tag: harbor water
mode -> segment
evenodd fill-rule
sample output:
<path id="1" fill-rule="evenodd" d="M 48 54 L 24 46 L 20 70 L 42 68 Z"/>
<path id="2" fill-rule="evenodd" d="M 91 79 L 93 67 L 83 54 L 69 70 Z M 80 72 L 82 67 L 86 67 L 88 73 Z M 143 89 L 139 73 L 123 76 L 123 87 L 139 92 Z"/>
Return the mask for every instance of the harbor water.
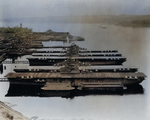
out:
<path id="1" fill-rule="evenodd" d="M 126 27 L 104 24 L 105 27 L 98 27 L 103 24 L 82 24 L 78 23 L 74 24 L 60 23 L 31 23 L 23 23 L 23 27 L 33 28 L 33 31 L 38 32 L 43 32 L 49 29 L 58 32 L 69 32 L 71 35 L 84 37 L 86 41 L 73 41 L 81 47 L 87 48 L 89 50 L 117 50 L 128 60 L 122 65 L 129 67 L 135 67 L 139 68 L 139 72 L 143 72 L 147 75 L 146 80 L 141 83 L 144 89 L 144 94 L 110 95 L 97 95 L 79 96 L 72 99 L 68 98 L 56 97 L 21 97 L 5 97 L 9 88 L 9 82 L 0 82 L 0 101 L 13 105 L 16 104 L 12 108 L 20 112 L 25 116 L 29 118 L 37 116 L 38 120 L 98 120 L 100 119 L 103 120 L 149 120 L 150 118 L 150 84 L 149 80 L 150 66 L 150 57 L 149 53 L 150 49 L 150 28 L 138 28 Z M 68 43 L 58 42 L 53 42 L 43 42 L 44 46 L 48 45 L 50 46 L 57 45 L 69 45 Z M 6 27 L 8 26 L 13 27 L 20 24 L 19 22 L 13 22 L 9 23 L 0 23 L 0 25 Z M 9 72 L 12 71 L 15 65 L 7 65 L 6 69 L 3 74 L 0 75 L 2 77 Z M 24 66 L 26 64 L 20 64 L 20 66 Z M 25 60 L 25 57 L 21 58 Z"/>

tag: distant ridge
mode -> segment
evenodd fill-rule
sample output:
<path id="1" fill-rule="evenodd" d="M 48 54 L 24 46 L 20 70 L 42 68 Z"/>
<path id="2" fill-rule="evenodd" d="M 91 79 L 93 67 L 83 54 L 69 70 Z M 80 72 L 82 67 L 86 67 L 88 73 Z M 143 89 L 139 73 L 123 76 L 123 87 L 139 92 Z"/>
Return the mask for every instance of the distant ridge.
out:
<path id="1" fill-rule="evenodd" d="M 20 23 L 27 22 L 52 22 L 56 23 L 60 22 L 65 23 L 112 23 L 127 22 L 135 20 L 141 20 L 146 19 L 150 20 L 150 15 L 84 15 L 80 16 L 56 16 L 40 17 L 36 17 L 20 18 L 13 18 L 1 19 L 0 21 L 7 22 L 14 22 L 12 21 L 18 22 L 22 22 Z"/>

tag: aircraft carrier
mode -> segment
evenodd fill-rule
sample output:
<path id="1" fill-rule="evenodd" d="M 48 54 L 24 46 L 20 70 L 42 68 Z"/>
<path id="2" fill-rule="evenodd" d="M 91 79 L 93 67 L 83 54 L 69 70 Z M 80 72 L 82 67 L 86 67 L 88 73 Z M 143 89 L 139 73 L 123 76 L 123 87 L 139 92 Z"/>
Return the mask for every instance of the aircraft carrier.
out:
<path id="1" fill-rule="evenodd" d="M 85 48 L 81 48 L 75 44 L 72 44 L 71 46 L 64 48 L 58 48 L 46 50 L 41 50 L 37 52 L 32 54 L 32 56 L 27 58 L 29 61 L 29 67 L 17 67 L 14 69 L 15 73 L 8 73 L 6 76 L 10 83 L 10 88 L 14 88 L 18 93 L 22 88 L 27 89 L 23 92 L 25 93 L 27 92 L 41 94 L 44 92 L 42 91 L 47 92 L 51 91 L 51 94 L 58 92 L 62 94 L 69 95 L 73 91 L 115 91 L 128 89 L 132 86 L 136 86 L 140 84 L 145 79 L 146 75 L 142 72 L 138 72 L 138 68 L 126 68 L 121 65 L 127 60 L 116 50 L 101 51 L 91 50 L 86 50 Z"/>
<path id="2" fill-rule="evenodd" d="M 90 50 L 86 50 L 85 48 L 81 48 L 78 46 L 74 44 L 69 47 L 63 48 L 63 50 L 61 49 L 44 51 L 40 51 L 32 54 L 32 57 L 26 59 L 28 59 L 30 63 L 30 66 L 41 66 L 54 65 L 58 63 L 62 62 L 67 59 L 71 57 L 71 59 L 76 59 L 80 62 L 84 62 L 91 65 L 120 65 L 127 60 L 125 59 L 127 58 L 122 57 L 122 55 L 117 52 L 119 51 L 115 50 L 102 51 Z"/>

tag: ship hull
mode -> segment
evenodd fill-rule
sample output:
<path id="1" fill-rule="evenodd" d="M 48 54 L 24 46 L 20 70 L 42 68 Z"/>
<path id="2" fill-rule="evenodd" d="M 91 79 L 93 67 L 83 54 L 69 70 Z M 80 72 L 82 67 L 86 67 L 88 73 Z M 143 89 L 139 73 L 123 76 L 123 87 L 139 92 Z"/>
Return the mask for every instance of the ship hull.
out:
<path id="1" fill-rule="evenodd" d="M 84 90 L 99 90 L 97 91 L 106 90 L 112 90 L 112 91 L 124 89 L 124 87 L 138 84 L 142 82 L 144 80 L 130 79 L 95 79 L 72 79 L 70 78 L 62 80 L 63 79 L 54 79 L 56 80 L 50 79 L 28 79 L 18 78 L 12 79 L 10 78 L 8 79 L 10 83 L 10 88 L 12 88 L 17 91 L 21 91 L 22 89 L 26 89 L 28 91 L 33 88 L 44 91 L 71 91 L 76 89 L 81 91 Z"/>
<path id="2" fill-rule="evenodd" d="M 15 82 L 15 85 L 12 81 L 12 84 L 10 81 L 10 85 L 7 93 L 5 96 L 39 96 L 41 92 L 41 88 L 43 85 L 38 84 L 40 85 L 27 84 L 23 84 L 25 83 L 21 84 L 16 84 Z"/>
<path id="3" fill-rule="evenodd" d="M 102 59 L 104 60 L 100 59 L 96 59 L 94 60 L 88 59 L 90 60 L 86 59 L 79 59 L 78 58 L 79 62 L 84 62 L 91 65 L 122 65 L 122 64 L 125 60 L 124 59 L 120 60 L 108 60 Z M 29 61 L 30 66 L 52 66 L 58 63 L 60 63 L 64 61 L 66 59 L 41 59 L 43 60 L 39 59 L 28 59 Z"/>
<path id="4" fill-rule="evenodd" d="M 124 89 L 124 87 L 106 87 L 95 87 L 97 88 L 90 87 L 86 88 L 82 88 L 82 90 L 75 89 L 71 90 L 42 90 L 41 88 L 45 86 L 42 84 L 24 84 L 26 83 L 20 84 L 16 84 L 16 82 L 10 82 L 10 86 L 7 94 L 5 95 L 8 96 L 32 96 L 49 97 L 62 97 L 71 98 L 77 96 L 93 95 L 108 94 L 116 94 L 120 95 L 127 94 L 142 94 L 144 91 L 142 86 L 138 84 L 130 84 L 126 86 L 126 89 Z"/>

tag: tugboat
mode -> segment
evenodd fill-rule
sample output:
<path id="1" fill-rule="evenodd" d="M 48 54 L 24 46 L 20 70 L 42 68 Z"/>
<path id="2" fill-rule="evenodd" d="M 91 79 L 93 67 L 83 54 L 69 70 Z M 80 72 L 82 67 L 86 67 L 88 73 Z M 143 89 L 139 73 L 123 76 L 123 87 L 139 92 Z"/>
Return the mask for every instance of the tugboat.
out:
<path id="1" fill-rule="evenodd" d="M 41 56 L 46 54 L 48 52 L 43 53 L 39 53 L 33 54 L 31 58 L 28 58 L 30 65 L 29 67 L 21 68 L 16 68 L 13 70 L 17 73 L 8 73 L 6 76 L 10 82 L 10 86 L 18 85 L 19 87 L 18 91 L 21 87 L 21 86 L 27 89 L 32 88 L 38 88 L 37 92 L 39 95 L 41 91 L 49 91 L 53 92 L 57 91 L 63 94 L 70 94 L 70 92 L 78 90 L 79 91 L 112 91 L 123 90 L 129 86 L 133 85 L 137 85 L 145 79 L 146 75 L 143 73 L 137 71 L 137 68 L 125 68 L 121 66 L 126 59 L 120 54 L 116 51 L 88 51 L 84 49 L 78 47 L 78 46 L 74 44 L 65 50 L 59 53 L 55 54 L 56 52 L 49 51 L 50 54 L 47 54 L 47 56 Z M 101 65 L 99 66 L 92 66 L 94 65 Z M 50 56 L 54 55 L 58 57 Z"/>

